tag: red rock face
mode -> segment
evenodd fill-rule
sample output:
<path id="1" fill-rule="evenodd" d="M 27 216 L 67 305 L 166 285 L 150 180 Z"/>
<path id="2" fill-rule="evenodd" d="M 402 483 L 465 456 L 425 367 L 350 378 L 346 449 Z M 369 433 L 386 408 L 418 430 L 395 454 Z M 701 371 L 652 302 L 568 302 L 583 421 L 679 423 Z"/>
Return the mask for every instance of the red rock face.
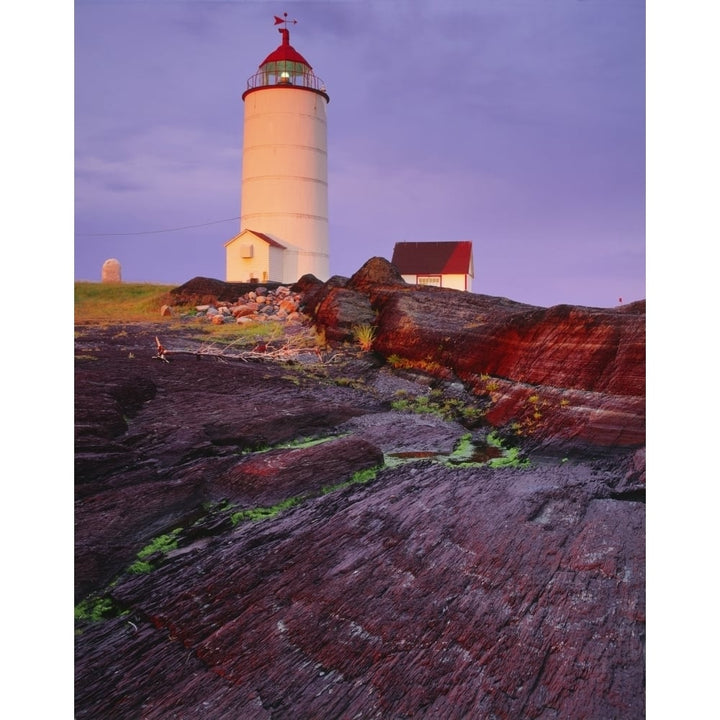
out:
<path id="1" fill-rule="evenodd" d="M 372 348 L 387 358 L 396 356 L 442 378 L 449 371 L 491 401 L 486 418 L 495 425 L 519 425 L 511 429 L 537 441 L 558 443 L 577 438 L 594 445 L 634 447 L 645 443 L 645 301 L 615 310 L 562 305 L 546 309 L 514 302 L 507 299 L 467 293 L 454 290 L 403 285 L 397 282 L 373 283 L 368 278 L 380 276 L 376 261 L 371 273 L 357 272 L 345 288 L 337 287 L 315 307 L 316 321 L 339 337 L 350 339 L 349 328 L 372 309 L 378 334 Z"/>

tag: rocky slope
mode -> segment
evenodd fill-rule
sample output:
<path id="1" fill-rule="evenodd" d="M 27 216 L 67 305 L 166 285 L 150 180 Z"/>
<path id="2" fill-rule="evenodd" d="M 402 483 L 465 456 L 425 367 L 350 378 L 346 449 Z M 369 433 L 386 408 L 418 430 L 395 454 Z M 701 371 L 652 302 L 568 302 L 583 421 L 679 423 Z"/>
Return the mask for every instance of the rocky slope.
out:
<path id="1" fill-rule="evenodd" d="M 405 366 L 421 368 L 442 378 L 451 373 L 490 403 L 486 417 L 493 425 L 511 425 L 516 432 L 542 443 L 568 447 L 580 443 L 594 446 L 635 447 L 645 443 L 645 301 L 613 309 L 590 308 L 564 305 L 547 309 L 522 304 L 510 300 L 438 288 L 406 285 L 395 268 L 382 258 L 373 258 L 351 278 L 314 286 L 308 296 L 307 309 L 334 340 L 348 339 L 357 323 L 370 323 L 378 329 L 374 349 L 386 358 L 396 358 Z"/>
<path id="2" fill-rule="evenodd" d="M 386 263 L 372 261 L 353 278 L 321 283 L 306 277 L 295 289 L 333 344 L 280 361 L 273 355 L 205 355 L 196 323 L 78 329 L 76 341 L 76 718 L 564 718 L 644 718 L 644 446 L 641 421 L 618 420 L 623 397 L 644 413 L 644 354 L 640 352 L 639 308 L 609 311 L 576 308 L 542 310 L 482 296 L 440 294 L 443 318 L 431 318 L 428 295 L 399 284 Z M 355 343 L 341 344 L 363 318 L 376 326 L 375 354 L 360 352 Z M 560 344 L 571 356 L 563 365 L 557 348 L 531 348 L 551 342 L 553 321 Z M 475 322 L 484 331 L 471 332 L 454 355 L 448 344 Z M 168 350 L 168 364 L 153 357 L 158 333 Z M 583 364 L 571 357 L 581 349 L 579 323 L 587 340 Z M 523 413 L 527 404 L 543 416 L 530 424 Z M 211 304 L 219 298 L 199 293 L 193 299 Z M 565 412 L 568 398 L 576 399 L 575 413 Z M 444 347 L 433 345 L 442 326 Z"/>

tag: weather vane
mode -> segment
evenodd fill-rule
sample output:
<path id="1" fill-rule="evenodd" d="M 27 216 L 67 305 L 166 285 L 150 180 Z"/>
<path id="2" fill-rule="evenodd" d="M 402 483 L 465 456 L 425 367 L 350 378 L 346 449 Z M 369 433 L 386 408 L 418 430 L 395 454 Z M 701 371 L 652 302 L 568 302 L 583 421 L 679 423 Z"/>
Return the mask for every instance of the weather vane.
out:
<path id="1" fill-rule="evenodd" d="M 283 15 L 283 19 L 277 16 L 274 16 L 274 24 L 276 25 L 285 23 L 285 28 L 286 30 L 289 23 L 293 24 L 297 24 L 297 20 L 287 20 L 288 13 L 284 11 Z"/>

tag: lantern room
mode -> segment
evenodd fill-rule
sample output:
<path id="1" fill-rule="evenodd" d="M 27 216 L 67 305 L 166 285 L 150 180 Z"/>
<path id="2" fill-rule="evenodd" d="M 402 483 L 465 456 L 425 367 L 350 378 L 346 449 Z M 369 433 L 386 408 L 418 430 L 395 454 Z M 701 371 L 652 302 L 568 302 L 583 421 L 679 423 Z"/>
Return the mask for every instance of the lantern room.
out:
<path id="1" fill-rule="evenodd" d="M 248 93 L 258 89 L 272 86 L 295 87 L 312 90 L 321 94 L 329 101 L 324 82 L 315 75 L 310 64 L 290 43 L 289 30 L 285 27 L 278 29 L 282 36 L 282 42 L 280 46 L 266 57 L 259 67 L 259 71 L 248 79 L 247 89 L 243 95 L 243 100 Z"/>

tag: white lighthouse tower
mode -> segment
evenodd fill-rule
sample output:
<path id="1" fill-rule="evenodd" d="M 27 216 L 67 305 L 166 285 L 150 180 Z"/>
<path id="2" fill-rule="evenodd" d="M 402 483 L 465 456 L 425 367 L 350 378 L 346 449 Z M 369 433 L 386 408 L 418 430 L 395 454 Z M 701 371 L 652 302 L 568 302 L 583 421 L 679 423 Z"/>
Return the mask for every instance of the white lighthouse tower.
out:
<path id="1" fill-rule="evenodd" d="M 324 282 L 329 275 L 327 142 L 326 107 L 330 100 L 322 80 L 315 75 L 310 64 L 291 46 L 287 16 L 285 12 L 285 18 L 274 17 L 282 37 L 281 45 L 265 58 L 249 81 L 243 95 L 244 107 L 240 233 L 226 243 L 226 280 L 231 281 L 278 281 L 290 284 L 309 272 Z"/>

